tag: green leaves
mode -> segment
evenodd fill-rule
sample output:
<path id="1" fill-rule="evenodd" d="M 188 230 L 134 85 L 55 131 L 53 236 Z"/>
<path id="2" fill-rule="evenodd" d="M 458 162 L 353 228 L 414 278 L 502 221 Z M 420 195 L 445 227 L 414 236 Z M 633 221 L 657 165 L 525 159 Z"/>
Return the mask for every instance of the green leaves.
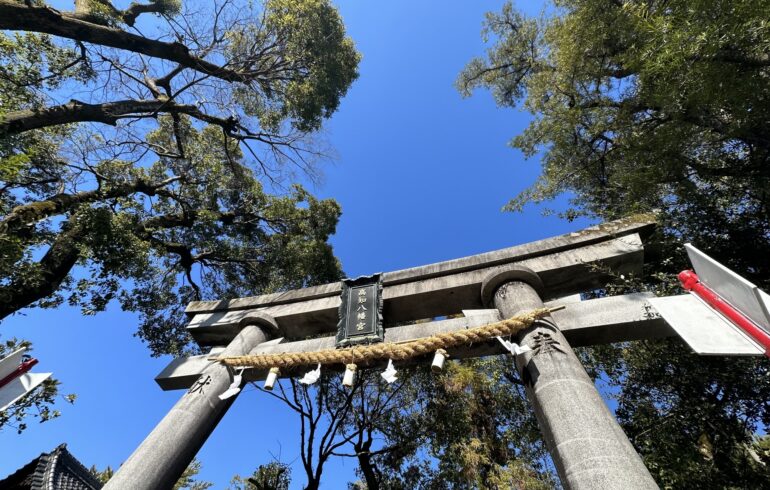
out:
<path id="1" fill-rule="evenodd" d="M 195 457 L 182 474 L 177 482 L 173 485 L 172 490 L 204 490 L 213 487 L 213 483 L 205 481 L 198 480 L 197 476 L 200 472 L 202 468 L 201 462 Z M 95 476 L 102 484 L 106 484 L 111 479 L 114 474 L 114 470 L 108 465 L 104 470 L 99 470 L 93 465 L 89 470 L 91 474 Z"/>
<path id="2" fill-rule="evenodd" d="M 170 182 L 157 190 L 152 200 L 138 196 L 121 202 L 118 214 L 113 207 L 104 223 L 91 217 L 88 228 L 95 231 L 94 237 L 85 241 L 94 271 L 89 287 L 103 289 L 113 277 L 130 279 L 132 286 L 122 285 L 119 297 L 124 309 L 141 312 L 143 319 L 139 334 L 156 354 L 167 352 L 178 354 L 185 350 L 188 338 L 184 330 L 184 307 L 188 301 L 248 296 L 327 282 L 339 278 L 341 269 L 326 240 L 335 230 L 341 208 L 332 200 L 317 200 L 299 186 L 293 186 L 285 195 L 270 195 L 240 159 L 238 152 L 228 153 L 223 146 L 229 143 L 213 128 L 196 129 L 184 122 L 185 159 L 161 158 L 148 169 L 133 169 L 137 178 Z M 153 144 L 170 145 L 172 136 L 169 118 L 150 137 Z"/>
<path id="3" fill-rule="evenodd" d="M 0 180 L 10 180 L 15 178 L 25 166 L 30 163 L 30 158 L 24 153 L 7 156 L 9 157 L 0 159 Z"/>
<path id="4" fill-rule="evenodd" d="M 291 468 L 286 464 L 274 461 L 260 466 L 248 477 L 234 476 L 230 483 L 229 490 L 288 490 L 291 479 Z"/>
<path id="5" fill-rule="evenodd" d="M 540 156 L 543 171 L 537 181 L 505 207 L 517 212 L 530 202 L 542 203 L 567 193 L 571 207 L 561 215 L 569 220 L 584 215 L 601 221 L 656 209 L 661 233 L 646 244 L 649 267 L 643 277 L 634 279 L 635 287 L 671 295 L 677 288 L 675 273 L 689 266 L 680 245 L 689 240 L 757 284 L 770 287 L 770 139 L 770 112 L 768 2 L 760 0 L 725 2 L 713 0 L 658 2 L 570 0 L 555 2 L 554 16 L 543 20 L 524 17 L 507 4 L 500 13 L 487 15 L 484 36 L 491 34 L 492 46 L 484 58 L 472 60 L 458 80 L 464 94 L 477 87 L 490 88 L 500 105 L 525 107 L 535 118 L 510 144 L 528 157 Z M 643 342 L 591 350 L 596 362 L 588 368 L 605 374 L 618 392 L 618 417 L 660 484 L 666 487 L 759 487 L 768 479 L 767 467 L 749 461 L 753 434 L 769 420 L 767 360 L 708 359 L 696 357 L 678 342 Z M 629 280 L 607 286 L 606 295 L 629 291 Z"/>
<path id="6" fill-rule="evenodd" d="M 516 382 L 514 365 L 508 356 L 450 363 L 440 377 L 428 380 L 429 391 L 425 396 L 429 397 L 427 419 L 425 423 L 429 428 L 428 437 L 431 442 L 434 457 L 439 458 L 438 469 L 432 477 L 435 482 L 446 480 L 454 482 L 464 488 L 553 488 L 552 477 L 543 463 L 546 452 L 541 440 L 534 415 L 524 394 L 524 387 Z"/>
<path id="7" fill-rule="evenodd" d="M 265 130 L 275 132 L 287 118 L 298 131 L 311 131 L 319 128 L 322 120 L 334 113 L 350 85 L 358 76 L 357 66 L 361 58 L 351 39 L 346 36 L 343 23 L 336 9 L 327 0 L 267 0 L 265 4 L 264 22 L 259 26 L 252 25 L 227 33 L 230 39 L 229 52 L 234 59 L 250 60 L 254 45 L 263 46 L 262 60 L 250 70 L 255 71 L 256 85 L 235 89 L 235 98 L 243 107 L 246 114 L 257 116 Z"/>
<path id="8" fill-rule="evenodd" d="M 488 49 L 486 58 L 476 58 L 471 60 L 454 83 L 463 96 L 470 96 L 473 90 L 480 87 L 490 88 L 497 103 L 502 106 L 515 106 L 526 92 L 525 80 L 546 68 L 541 62 L 543 42 L 542 37 L 542 27 L 538 21 L 526 18 L 514 10 L 511 4 L 507 3 L 500 14 L 487 13 L 482 31 L 484 42 L 494 39 L 494 45 Z"/>
<path id="9" fill-rule="evenodd" d="M 310 135 L 334 112 L 356 75 L 359 57 L 335 7 L 326 0 L 269 0 L 263 3 L 241 2 L 212 6 L 210 23 L 195 9 L 194 29 L 180 29 L 166 17 L 193 15 L 174 0 L 133 3 L 123 11 L 104 0 L 78 2 L 75 12 L 58 12 L 57 28 L 78 21 L 81 36 L 93 36 L 113 26 L 116 39 L 134 39 L 115 50 L 98 50 L 98 40 L 85 44 L 69 31 L 59 33 L 73 42 L 31 32 L 0 36 L 0 115 L 14 112 L 0 146 L 0 319 L 28 306 L 55 307 L 66 301 L 88 315 L 102 311 L 113 301 L 143 317 L 138 333 L 155 353 L 183 353 L 191 348 L 184 326 L 184 306 L 191 300 L 232 298 L 307 286 L 338 279 L 342 272 L 328 242 L 341 212 L 333 200 L 319 200 L 300 187 L 290 185 L 291 165 L 311 173 L 321 153 Z M 163 16 L 152 35 L 138 40 L 118 28 L 149 12 Z M 54 89 L 72 92 L 85 82 L 98 89 L 77 103 L 49 106 Z M 25 15 L 47 18 L 48 10 L 26 7 Z M 160 42 L 165 28 L 174 33 L 175 44 Z M 99 123 L 94 125 L 56 124 L 60 121 Z M 138 65 L 134 48 L 147 56 Z M 263 181 L 278 191 L 266 192 Z"/>
<path id="10" fill-rule="evenodd" d="M 683 485 L 754 488 L 762 487 L 767 479 L 767 467 L 757 462 L 750 452 L 754 439 L 753 433 L 768 420 L 767 400 L 770 395 L 767 363 L 753 359 L 698 357 L 678 339 L 656 342 L 639 342 L 633 345 L 610 347 L 594 351 L 595 358 L 608 375 L 611 383 L 622 388 L 618 395 L 617 417 L 663 488 L 678 488 Z M 616 369 L 606 369 L 604 362 L 616 365 Z"/>

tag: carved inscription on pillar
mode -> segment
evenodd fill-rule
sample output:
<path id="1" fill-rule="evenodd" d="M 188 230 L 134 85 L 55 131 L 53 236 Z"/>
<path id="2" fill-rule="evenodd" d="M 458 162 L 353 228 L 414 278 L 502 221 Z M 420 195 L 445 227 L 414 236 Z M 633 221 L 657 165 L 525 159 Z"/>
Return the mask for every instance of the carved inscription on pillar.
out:
<path id="1" fill-rule="evenodd" d="M 533 356 L 544 354 L 552 354 L 556 353 L 565 354 L 565 352 L 557 339 L 554 338 L 551 333 L 541 331 L 534 334 L 532 348 L 533 352 Z"/>
<path id="2" fill-rule="evenodd" d="M 341 305 L 339 311 L 338 333 L 336 339 L 336 347 L 346 347 L 354 345 L 382 342 L 384 338 L 384 330 L 382 324 L 382 287 L 379 273 L 371 276 L 364 276 L 354 279 L 346 279 L 342 281 Z"/>
<path id="3" fill-rule="evenodd" d="M 204 387 L 211 384 L 212 380 L 210 374 L 205 376 L 201 376 L 191 387 L 188 391 L 189 394 L 196 393 L 205 394 Z"/>

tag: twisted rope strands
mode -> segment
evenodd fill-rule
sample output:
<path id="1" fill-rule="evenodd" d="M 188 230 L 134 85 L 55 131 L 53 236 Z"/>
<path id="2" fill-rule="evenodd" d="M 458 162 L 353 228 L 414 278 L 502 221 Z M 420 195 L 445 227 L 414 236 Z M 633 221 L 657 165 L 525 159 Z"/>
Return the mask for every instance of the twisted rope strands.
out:
<path id="1" fill-rule="evenodd" d="M 321 364 L 354 364 L 383 359 L 402 360 L 433 352 L 439 349 L 445 349 L 461 345 L 485 341 L 495 337 L 512 335 L 528 327 L 538 320 L 563 307 L 536 309 L 501 321 L 474 328 L 444 333 L 401 343 L 380 343 L 341 349 L 328 349 L 311 352 L 289 353 L 220 357 L 210 359 L 232 367 L 249 367 L 258 369 L 281 368 Z"/>

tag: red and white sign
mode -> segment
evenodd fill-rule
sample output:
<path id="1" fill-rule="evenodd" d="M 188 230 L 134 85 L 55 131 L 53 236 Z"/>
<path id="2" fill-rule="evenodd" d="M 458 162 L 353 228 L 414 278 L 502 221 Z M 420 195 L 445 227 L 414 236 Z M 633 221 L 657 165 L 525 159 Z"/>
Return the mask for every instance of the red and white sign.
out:
<path id="1" fill-rule="evenodd" d="M 30 370 L 38 361 L 32 358 L 25 360 L 24 355 L 26 348 L 22 348 L 15 351 L 6 357 L 0 360 L 0 412 L 11 406 L 11 405 L 36 388 L 44 381 L 52 375 L 52 373 L 29 373 Z"/>
<path id="2" fill-rule="evenodd" d="M 650 299 L 652 304 L 669 324 L 688 344 L 696 353 L 704 355 L 770 355 L 770 296 L 753 284 L 689 244 L 684 245 L 695 271 L 683 271 L 679 276 L 680 282 L 690 294 Z"/>

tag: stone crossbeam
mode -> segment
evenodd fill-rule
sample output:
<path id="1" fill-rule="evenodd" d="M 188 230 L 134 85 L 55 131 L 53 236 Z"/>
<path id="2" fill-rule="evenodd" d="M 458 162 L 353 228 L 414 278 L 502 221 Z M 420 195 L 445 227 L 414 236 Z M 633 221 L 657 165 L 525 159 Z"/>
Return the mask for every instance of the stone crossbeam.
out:
<path id="1" fill-rule="evenodd" d="M 637 219 L 612 222 L 577 232 L 479 255 L 383 274 L 384 317 L 389 324 L 456 314 L 465 309 L 482 308 L 479 293 L 482 280 L 499 268 L 515 263 L 530 268 L 538 274 L 546 285 L 545 298 L 555 298 L 600 287 L 608 281 L 607 269 L 617 273 L 631 273 L 640 271 L 644 258 L 642 236 L 650 233 L 655 224 L 650 220 Z M 261 312 L 274 318 L 287 338 L 304 338 L 334 331 L 337 323 L 337 309 L 340 303 L 340 284 L 334 283 L 270 295 L 224 301 L 190 303 L 186 311 L 191 318 L 188 329 L 200 346 L 226 345 L 238 332 L 250 314 Z"/>
<path id="2" fill-rule="evenodd" d="M 572 346 L 581 346 L 671 336 L 673 332 L 652 307 L 648 300 L 652 295 L 648 293 L 632 294 L 568 303 L 565 309 L 551 313 Z M 385 342 L 401 342 L 443 333 L 480 326 L 500 320 L 498 310 L 481 310 L 462 318 L 456 318 L 388 328 L 385 333 Z M 209 354 L 175 359 L 156 377 L 156 381 L 163 390 L 185 389 L 190 387 L 220 349 L 214 349 Z M 288 342 L 283 338 L 263 343 L 252 353 L 256 355 L 292 352 L 310 352 L 334 347 L 334 336 Z M 466 358 L 502 354 L 506 352 L 497 341 L 450 350 L 452 358 Z M 266 373 L 255 370 L 246 374 L 249 379 L 262 379 Z M 557 300 L 546 304 L 554 307 L 564 302 Z M 286 372 L 287 376 L 302 374 Z"/>

